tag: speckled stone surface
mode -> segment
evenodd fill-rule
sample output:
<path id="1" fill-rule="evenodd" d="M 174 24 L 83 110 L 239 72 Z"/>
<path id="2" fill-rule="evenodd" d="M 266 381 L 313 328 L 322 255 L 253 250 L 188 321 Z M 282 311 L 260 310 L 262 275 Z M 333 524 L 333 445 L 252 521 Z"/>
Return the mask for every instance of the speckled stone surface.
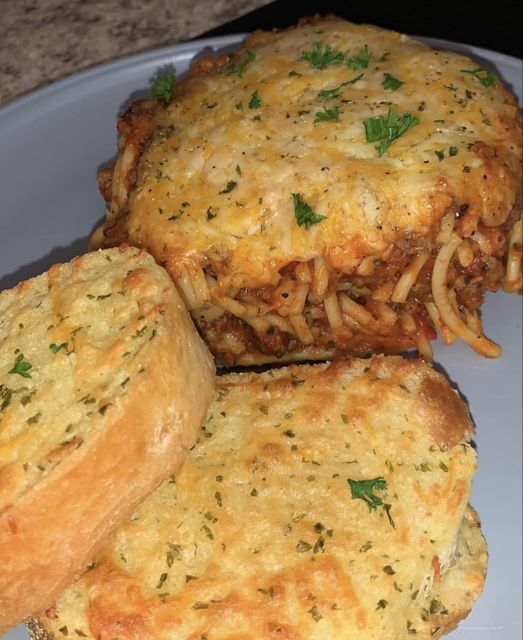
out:
<path id="1" fill-rule="evenodd" d="M 268 3 L 268 0 L 0 0 L 0 105 L 37 87 L 95 64 L 133 53 L 180 42 L 191 38 Z"/>

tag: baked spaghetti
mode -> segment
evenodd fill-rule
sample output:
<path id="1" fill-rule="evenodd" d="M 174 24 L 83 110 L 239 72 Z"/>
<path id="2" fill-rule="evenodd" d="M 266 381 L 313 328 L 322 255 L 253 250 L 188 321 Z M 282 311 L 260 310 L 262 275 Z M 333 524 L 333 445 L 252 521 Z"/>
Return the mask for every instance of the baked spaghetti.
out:
<path id="1" fill-rule="evenodd" d="M 119 154 L 114 166 L 100 172 L 99 181 L 109 207 L 101 244 L 110 246 L 125 242 L 146 247 L 174 278 L 205 340 L 221 361 L 228 365 L 331 357 L 341 353 L 400 352 L 416 347 L 427 358 L 438 332 L 446 344 L 461 338 L 482 356 L 497 357 L 501 349 L 483 334 L 479 311 L 486 292 L 503 287 L 508 291 L 521 291 L 521 114 L 513 96 L 493 73 L 461 54 L 434 50 L 399 33 L 329 17 L 309 19 L 286 31 L 255 32 L 236 53 L 200 58 L 167 99 L 135 102 L 119 121 Z"/>

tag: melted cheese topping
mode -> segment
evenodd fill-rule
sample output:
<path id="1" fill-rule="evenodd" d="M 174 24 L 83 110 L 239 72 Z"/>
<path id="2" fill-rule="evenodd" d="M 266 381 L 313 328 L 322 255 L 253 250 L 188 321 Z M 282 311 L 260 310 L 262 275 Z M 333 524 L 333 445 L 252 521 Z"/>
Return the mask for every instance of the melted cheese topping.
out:
<path id="1" fill-rule="evenodd" d="M 112 537 L 90 571 L 65 593 L 43 621 L 48 630 L 77 629 L 88 638 L 130 640 L 196 640 L 286 639 L 291 640 L 395 640 L 416 633 L 418 638 L 436 637 L 466 613 L 482 588 L 486 558 L 483 539 L 470 535 L 472 517 L 467 516 L 466 537 L 453 560 L 477 457 L 468 442 L 471 426 L 465 406 L 443 378 L 421 362 L 379 357 L 369 360 L 275 370 L 262 374 L 227 375 L 219 378 L 217 394 L 192 455 L 178 474 L 146 499 Z M 474 552 L 477 561 L 472 570 L 468 556 Z M 360 483 L 378 480 L 373 490 Z"/>
<path id="2" fill-rule="evenodd" d="M 143 252 L 128 248 L 124 251 L 114 249 L 87 255 L 65 265 L 57 265 L 45 274 L 0 295 L 0 512 L 46 476 L 57 465 L 79 448 L 106 419 L 114 420 L 121 411 L 121 402 L 133 385 L 132 381 L 149 362 L 151 356 L 150 341 L 162 330 L 161 303 L 172 286 L 166 274 Z"/>
<path id="3" fill-rule="evenodd" d="M 520 200 L 521 117 L 515 101 L 498 80 L 486 87 L 473 71 L 480 65 L 463 55 L 431 49 L 414 40 L 394 32 L 332 18 L 314 20 L 283 32 L 255 34 L 232 59 L 203 60 L 175 90 L 173 101 L 153 113 L 154 131 L 139 164 L 137 183 L 127 203 L 120 211 L 113 201 L 113 215 L 125 215 L 110 241 L 123 238 L 147 247 L 176 277 L 188 262 L 211 267 L 222 286 L 257 286 L 273 282 L 279 268 L 292 261 L 307 261 L 323 255 L 331 268 L 351 273 L 366 255 L 381 257 L 400 238 L 416 239 L 421 246 L 433 240 L 443 215 L 465 204 L 471 233 L 481 218 L 489 227 L 503 223 Z M 380 158 L 376 142 L 367 142 L 364 122 L 370 118 L 387 118 L 389 110 L 418 117 L 419 123 L 404 132 Z M 316 43 L 342 55 L 337 62 L 319 69 L 303 56 L 312 51 Z M 326 217 L 308 228 L 297 223 L 293 195 L 297 193 L 316 215 Z M 396 89 L 387 87 L 387 73 L 403 83 Z M 361 50 L 367 51 L 367 66 L 361 63 Z"/>

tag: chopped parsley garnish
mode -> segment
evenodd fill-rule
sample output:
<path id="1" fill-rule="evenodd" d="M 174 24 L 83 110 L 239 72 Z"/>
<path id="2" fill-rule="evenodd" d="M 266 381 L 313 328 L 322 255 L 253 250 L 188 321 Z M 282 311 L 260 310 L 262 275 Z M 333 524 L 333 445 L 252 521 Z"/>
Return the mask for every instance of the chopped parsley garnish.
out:
<path id="1" fill-rule="evenodd" d="M 301 539 L 300 539 L 295 548 L 298 553 L 306 553 L 312 550 L 312 545 L 305 541 Z"/>
<path id="2" fill-rule="evenodd" d="M 381 84 L 384 89 L 389 89 L 396 92 L 404 82 L 396 78 L 390 74 L 385 72 L 384 74 L 384 78 Z"/>
<path id="3" fill-rule="evenodd" d="M 355 70 L 360 69 L 364 69 L 368 68 L 370 59 L 372 55 L 368 50 L 367 45 L 358 52 L 358 54 L 349 58 L 347 63 L 348 67 Z"/>
<path id="4" fill-rule="evenodd" d="M 390 565 L 387 565 L 383 567 L 383 570 L 386 574 L 391 575 L 395 575 L 396 572 L 395 571 Z"/>
<path id="5" fill-rule="evenodd" d="M 295 216 L 298 226 L 304 226 L 307 230 L 313 225 L 320 222 L 328 216 L 315 214 L 313 210 L 302 198 L 301 193 L 293 193 L 294 209 Z"/>
<path id="6" fill-rule="evenodd" d="M 401 136 L 414 126 L 420 123 L 420 119 L 407 112 L 401 116 L 390 106 L 386 119 L 382 116 L 368 118 L 364 120 L 364 124 L 367 142 L 380 142 L 376 147 L 380 158 L 391 145 Z"/>
<path id="7" fill-rule="evenodd" d="M 168 72 L 166 73 L 160 73 L 152 80 L 150 88 L 150 96 L 161 101 L 167 102 L 171 100 L 176 80 L 174 72 Z"/>
<path id="8" fill-rule="evenodd" d="M 496 75 L 484 68 L 479 67 L 475 69 L 461 69 L 460 72 L 463 73 L 473 75 L 483 86 L 487 88 L 495 84 L 497 80 Z"/>
<path id="9" fill-rule="evenodd" d="M 338 92 L 345 86 L 348 85 L 353 84 L 362 78 L 364 74 L 363 73 L 350 80 L 346 81 L 342 83 L 337 87 L 332 89 L 322 90 L 319 91 L 318 96 L 322 99 L 327 100 L 332 99 L 338 96 Z"/>
<path id="10" fill-rule="evenodd" d="M 294 70 L 292 70 L 288 72 L 288 77 L 302 77 L 303 74 L 297 72 Z"/>
<path id="11" fill-rule="evenodd" d="M 334 106 L 331 108 L 323 107 L 324 111 L 316 112 L 315 116 L 314 123 L 321 122 L 330 122 L 328 121 L 339 122 L 339 106 Z"/>
<path id="12" fill-rule="evenodd" d="M 448 148 L 448 156 L 452 157 L 457 155 L 459 150 L 458 147 L 452 146 Z M 437 156 L 440 161 L 442 161 L 443 160 L 445 156 L 445 152 L 442 150 L 435 150 L 434 152 Z"/>
<path id="13" fill-rule="evenodd" d="M 13 368 L 7 373 L 13 374 L 17 374 L 25 378 L 31 378 L 30 370 L 32 369 L 32 364 L 29 362 L 24 360 L 24 355 L 20 352 L 16 358 Z"/>
<path id="14" fill-rule="evenodd" d="M 431 615 L 440 614 L 440 615 L 444 615 L 448 614 L 448 612 L 442 602 L 436 599 L 432 599 L 430 603 L 430 605 L 429 610 Z"/>
<path id="15" fill-rule="evenodd" d="M 52 352 L 54 354 L 58 353 L 61 349 L 66 349 L 67 347 L 67 342 L 64 342 L 58 345 L 54 343 L 50 344 L 49 348 Z"/>
<path id="16" fill-rule="evenodd" d="M 313 605 L 308 611 L 308 612 L 312 617 L 312 618 L 315 622 L 319 622 L 322 618 L 323 617 L 319 611 L 319 610 L 317 605 Z"/>
<path id="17" fill-rule="evenodd" d="M 344 57 L 343 52 L 332 49 L 330 45 L 319 42 L 314 42 L 310 50 L 304 51 L 301 56 L 301 59 L 309 62 L 314 68 L 321 69 L 343 62 Z"/>
<path id="18" fill-rule="evenodd" d="M 246 56 L 239 62 L 238 66 L 230 65 L 227 72 L 228 75 L 234 74 L 241 78 L 247 66 L 256 59 L 256 54 L 253 52 L 247 52 Z"/>
<path id="19" fill-rule="evenodd" d="M 258 89 L 251 94 L 251 98 L 248 104 L 248 108 L 251 109 L 257 109 L 261 107 L 262 102 L 258 92 Z"/>
<path id="20" fill-rule="evenodd" d="M 166 573 L 162 573 L 159 578 L 158 583 L 156 586 L 157 589 L 160 589 L 163 585 L 166 580 L 167 580 L 168 574 Z"/>
<path id="21" fill-rule="evenodd" d="M 225 188 L 217 193 L 221 194 L 225 194 L 229 193 L 237 186 L 237 182 L 231 180 L 226 183 L 228 184 L 224 187 Z"/>
<path id="22" fill-rule="evenodd" d="M 360 481 L 349 479 L 347 480 L 351 489 L 351 497 L 354 499 L 360 499 L 366 502 L 369 509 L 369 511 L 376 510 L 378 506 L 382 506 L 384 504 L 381 498 L 376 495 L 372 492 L 385 490 L 387 486 L 386 480 L 382 477 L 378 477 L 370 480 L 360 480 Z"/>
<path id="23" fill-rule="evenodd" d="M 26 423 L 30 425 L 38 423 L 39 420 L 42 414 L 40 413 L 42 412 L 37 412 L 37 413 L 26 420 Z"/>

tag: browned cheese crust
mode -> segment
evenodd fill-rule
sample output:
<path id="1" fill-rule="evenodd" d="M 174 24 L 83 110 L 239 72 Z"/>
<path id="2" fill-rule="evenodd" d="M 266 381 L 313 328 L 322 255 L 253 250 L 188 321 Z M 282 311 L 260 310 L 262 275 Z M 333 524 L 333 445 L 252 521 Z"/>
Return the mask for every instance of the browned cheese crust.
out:
<path id="1" fill-rule="evenodd" d="M 202 57 L 174 90 L 171 101 L 151 100 L 134 103 L 119 121 L 119 154 L 115 164 L 100 173 L 100 187 L 109 205 L 108 221 L 92 242 L 108 246 L 125 241 L 148 248 L 175 279 L 206 342 L 225 364 L 252 364 L 282 360 L 319 359 L 342 353 L 401 352 L 416 346 L 424 356 L 430 356 L 430 342 L 438 332 L 448 345 L 459 336 L 484 356 L 496 357 L 501 349 L 483 335 L 479 311 L 486 291 L 521 290 L 521 113 L 512 94 L 502 84 L 501 80 L 464 55 L 432 49 L 399 33 L 329 17 L 304 20 L 296 28 L 252 35 L 235 54 Z"/>
<path id="2" fill-rule="evenodd" d="M 178 468 L 193 444 L 212 397 L 214 382 L 213 362 L 170 278 L 145 251 L 123 247 L 93 253 L 53 267 L 46 273 L 0 293 L 0 633 L 51 604 L 71 580 L 83 572 L 109 534 L 143 497 Z"/>
<path id="3" fill-rule="evenodd" d="M 466 407 L 444 378 L 422 362 L 377 356 L 370 360 L 357 360 L 219 377 L 216 395 L 198 441 L 180 472 L 150 495 L 115 532 L 88 572 L 31 625 L 36 638 L 84 637 L 93 640 L 328 640 L 401 640 L 412 637 L 429 640 L 450 631 L 467 614 L 483 588 L 487 556 L 477 517 L 467 504 L 477 456 L 469 443 L 472 427 Z"/>

